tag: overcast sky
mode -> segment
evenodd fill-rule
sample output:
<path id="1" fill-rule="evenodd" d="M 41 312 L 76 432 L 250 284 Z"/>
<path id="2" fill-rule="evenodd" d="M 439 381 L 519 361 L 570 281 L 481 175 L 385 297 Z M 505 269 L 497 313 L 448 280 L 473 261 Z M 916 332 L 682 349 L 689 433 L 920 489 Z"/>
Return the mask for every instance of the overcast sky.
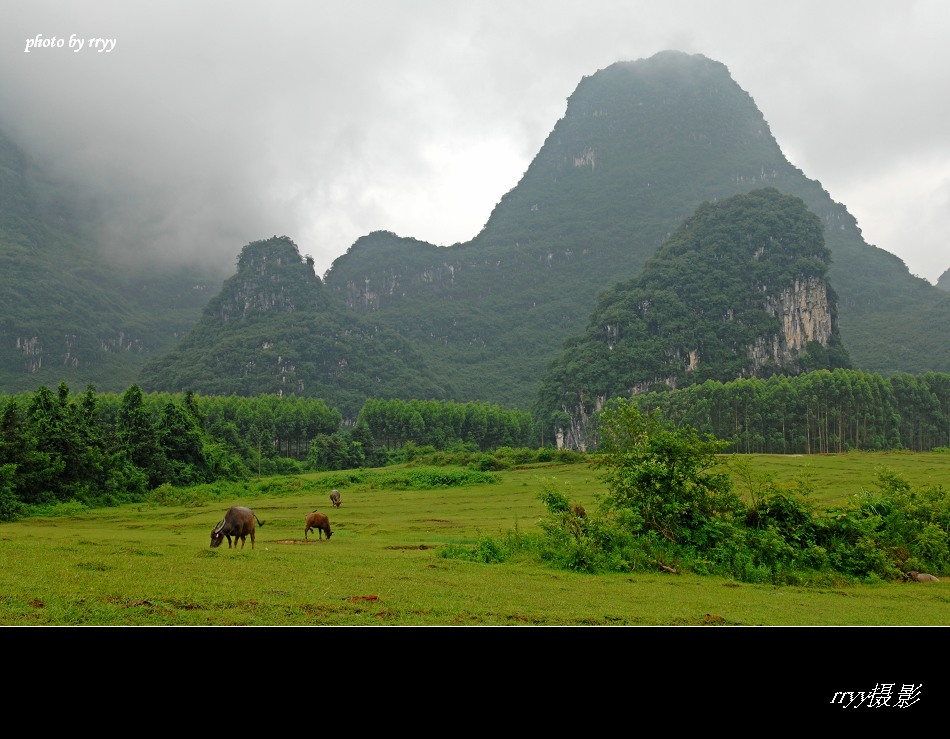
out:
<path id="1" fill-rule="evenodd" d="M 155 257 L 203 257 L 231 275 L 244 244 L 277 234 L 291 237 L 322 273 L 360 237 L 379 229 L 445 246 L 475 237 L 502 196 L 517 184 L 582 78 L 615 62 L 642 59 L 666 49 L 702 54 L 726 65 L 735 81 L 753 97 L 787 158 L 854 214 L 866 241 L 901 257 L 912 273 L 934 282 L 950 265 L 950 5 L 946 0 L 319 0 L 268 0 L 264 2 L 104 0 L 3 0 L 0 30 L 0 126 L 27 150 L 109 209 L 105 239 L 111 246 Z M 115 46 L 90 47 L 92 38 L 113 39 Z M 64 41 L 60 48 L 42 45 L 54 36 Z"/>

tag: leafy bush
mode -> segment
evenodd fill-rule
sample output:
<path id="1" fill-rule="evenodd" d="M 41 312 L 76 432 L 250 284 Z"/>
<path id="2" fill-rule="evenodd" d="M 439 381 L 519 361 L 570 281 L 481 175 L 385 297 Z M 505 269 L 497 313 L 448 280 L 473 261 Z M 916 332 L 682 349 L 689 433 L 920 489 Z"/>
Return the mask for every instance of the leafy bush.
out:
<path id="1" fill-rule="evenodd" d="M 676 427 L 661 418 L 659 413 L 645 415 L 637 405 L 623 398 L 608 402 L 601 415 L 601 449 L 594 462 L 595 466 L 606 470 L 602 476 L 610 489 L 604 502 L 605 507 L 628 512 L 628 524 L 634 527 L 632 533 L 654 532 L 674 543 L 689 545 L 711 520 L 718 518 L 731 519 L 741 514 L 743 504 L 733 489 L 729 473 L 714 471 L 722 463 L 717 454 L 726 444 L 714 439 L 702 439 L 693 428 L 686 426 Z"/>

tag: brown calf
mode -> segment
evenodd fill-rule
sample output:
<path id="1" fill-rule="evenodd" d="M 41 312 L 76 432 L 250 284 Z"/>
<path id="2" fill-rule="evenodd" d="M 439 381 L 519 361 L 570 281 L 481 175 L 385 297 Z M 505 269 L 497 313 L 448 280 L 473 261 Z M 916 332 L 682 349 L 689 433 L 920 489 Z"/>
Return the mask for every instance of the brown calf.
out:
<path id="1" fill-rule="evenodd" d="M 339 508 L 341 504 L 341 499 L 340 492 L 335 489 L 331 491 L 330 496 L 329 496 L 334 507 Z"/>
<path id="2" fill-rule="evenodd" d="M 312 530 L 317 530 L 321 540 L 325 532 L 328 541 L 332 534 L 329 519 L 325 514 L 315 511 L 306 515 L 305 524 L 305 540 L 308 540 L 308 532 Z"/>

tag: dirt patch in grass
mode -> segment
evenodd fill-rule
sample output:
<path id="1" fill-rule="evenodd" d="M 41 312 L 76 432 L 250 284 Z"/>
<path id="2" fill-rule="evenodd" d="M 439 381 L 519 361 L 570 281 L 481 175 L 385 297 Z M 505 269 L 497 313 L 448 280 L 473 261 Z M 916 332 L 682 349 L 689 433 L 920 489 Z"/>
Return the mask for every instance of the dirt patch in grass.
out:
<path id="1" fill-rule="evenodd" d="M 281 540 L 277 540 L 273 543 L 279 544 L 290 545 L 300 544 L 301 545 L 307 545 L 321 542 L 329 540 L 327 539 L 315 538 L 311 540 L 285 539 Z"/>

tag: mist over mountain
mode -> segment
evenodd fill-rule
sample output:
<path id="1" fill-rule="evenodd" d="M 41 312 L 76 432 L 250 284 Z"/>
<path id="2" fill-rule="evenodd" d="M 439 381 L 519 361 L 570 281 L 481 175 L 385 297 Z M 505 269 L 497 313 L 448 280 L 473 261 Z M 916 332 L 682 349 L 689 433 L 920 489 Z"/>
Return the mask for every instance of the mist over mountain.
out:
<path id="1" fill-rule="evenodd" d="M 129 298 L 98 333 L 137 337 L 122 343 L 121 356 L 145 389 L 210 393 L 293 393 L 323 397 L 352 418 L 366 397 L 476 400 L 526 408 L 534 403 L 550 362 L 561 353 L 565 339 L 583 333 L 605 289 L 637 278 L 649 258 L 701 205 L 766 188 L 801 199 L 822 226 L 829 260 L 826 279 L 836 297 L 840 341 L 855 368 L 878 372 L 950 372 L 950 305 L 945 292 L 912 275 L 900 258 L 866 243 L 848 209 L 787 160 L 752 98 L 732 80 L 727 67 L 702 55 L 670 51 L 632 62 L 618 62 L 582 79 L 519 183 L 501 197 L 482 230 L 467 242 L 443 247 L 380 230 L 357 239 L 320 280 L 291 238 L 274 236 L 250 243 L 240 253 L 238 270 L 212 299 L 205 293 L 199 307 L 181 298 L 182 281 L 145 306 L 133 280 L 113 284 L 96 256 L 106 294 Z M 90 306 L 91 289 L 68 295 L 55 288 L 13 298 L 27 315 L 6 320 L 2 377 L 37 385 L 42 376 L 27 363 L 22 340 L 38 336 L 45 367 L 56 366 L 67 379 L 96 375 L 97 349 L 71 367 L 73 355 L 65 359 L 56 333 L 41 333 L 28 322 L 48 312 L 48 295 L 62 294 L 68 305 Z M 3 228 L 2 248 L 18 259 L 30 247 Z M 87 339 L 100 314 L 84 314 L 70 332 Z M 93 253 L 89 239 L 66 249 Z M 47 249 L 43 236 L 29 243 Z"/>
<path id="2" fill-rule="evenodd" d="M 0 131 L 0 353 L 0 387 L 9 392 L 33 390 L 42 384 L 53 386 L 64 380 L 78 389 L 91 383 L 101 390 L 122 390 L 134 380 L 147 356 L 165 352 L 192 327 L 206 301 L 220 286 L 220 278 L 178 267 L 161 271 L 137 269 L 104 257 L 94 236 L 96 220 L 80 206 L 81 199 L 44 176 L 15 143 Z"/>

